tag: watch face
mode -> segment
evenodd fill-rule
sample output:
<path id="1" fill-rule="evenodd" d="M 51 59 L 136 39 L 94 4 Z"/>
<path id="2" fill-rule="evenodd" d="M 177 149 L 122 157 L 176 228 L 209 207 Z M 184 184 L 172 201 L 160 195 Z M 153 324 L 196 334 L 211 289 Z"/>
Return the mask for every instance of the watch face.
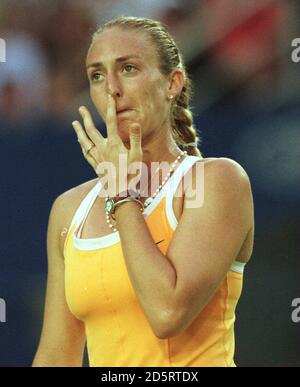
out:
<path id="1" fill-rule="evenodd" d="M 113 208 L 113 204 L 114 204 L 112 200 L 110 199 L 109 199 L 106 201 L 106 205 L 105 205 L 107 212 L 111 212 L 112 208 Z"/>

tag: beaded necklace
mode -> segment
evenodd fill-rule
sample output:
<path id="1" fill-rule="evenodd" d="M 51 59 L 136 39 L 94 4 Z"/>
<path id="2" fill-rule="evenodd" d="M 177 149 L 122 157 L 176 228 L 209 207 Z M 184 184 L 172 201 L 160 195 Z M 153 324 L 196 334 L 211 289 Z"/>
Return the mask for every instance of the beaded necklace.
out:
<path id="1" fill-rule="evenodd" d="M 153 195 L 147 198 L 144 203 L 144 209 L 148 207 L 153 201 L 155 197 L 156 197 L 168 180 L 173 172 L 177 164 L 182 157 L 187 154 L 187 151 L 181 151 L 181 153 L 180 154 L 172 164 L 169 171 L 164 179 L 162 183 L 156 190 Z M 112 225 L 110 218 L 108 211 L 106 211 L 106 221 L 108 226 L 115 232 L 118 230 Z"/>

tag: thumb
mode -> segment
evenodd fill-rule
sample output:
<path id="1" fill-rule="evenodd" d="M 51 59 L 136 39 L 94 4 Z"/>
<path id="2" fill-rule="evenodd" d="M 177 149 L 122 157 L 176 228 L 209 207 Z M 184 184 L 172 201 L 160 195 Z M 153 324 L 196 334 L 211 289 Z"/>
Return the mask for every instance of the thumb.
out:
<path id="1" fill-rule="evenodd" d="M 133 150 L 139 151 L 141 148 L 141 126 L 138 124 L 133 124 L 130 129 L 130 149 Z"/>

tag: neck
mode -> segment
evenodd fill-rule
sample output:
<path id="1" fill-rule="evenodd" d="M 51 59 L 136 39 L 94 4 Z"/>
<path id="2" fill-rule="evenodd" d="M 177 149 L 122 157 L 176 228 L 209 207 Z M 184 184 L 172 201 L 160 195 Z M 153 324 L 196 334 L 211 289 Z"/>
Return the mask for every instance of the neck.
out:
<path id="1" fill-rule="evenodd" d="M 151 162 L 165 162 L 172 163 L 176 157 L 180 154 L 180 150 L 172 137 L 168 131 L 165 136 L 159 135 L 155 138 L 148 142 L 146 140 L 142 142 L 143 157 L 143 161 L 147 166 L 149 174 L 151 171 Z"/>
<path id="2" fill-rule="evenodd" d="M 143 152 L 143 163 L 147 166 L 148 188 L 148 192 L 147 196 L 151 196 L 163 181 L 163 175 L 162 170 L 157 171 L 157 166 L 153 166 L 151 169 L 151 163 L 155 162 L 162 163 L 167 163 L 167 167 L 168 171 L 172 164 L 176 159 L 180 155 L 181 151 L 168 131 L 164 137 L 160 132 L 156 137 L 151 139 L 151 141 L 143 138 L 142 148 Z M 145 190 L 141 186 L 142 191 Z"/>

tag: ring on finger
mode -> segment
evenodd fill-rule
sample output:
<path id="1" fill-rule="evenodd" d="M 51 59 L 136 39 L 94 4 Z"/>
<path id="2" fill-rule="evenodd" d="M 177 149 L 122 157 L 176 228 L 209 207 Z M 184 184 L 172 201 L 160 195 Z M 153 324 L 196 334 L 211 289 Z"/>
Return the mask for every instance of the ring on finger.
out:
<path id="1" fill-rule="evenodd" d="M 89 144 L 91 145 L 87 148 L 84 148 L 83 150 L 86 155 L 90 152 L 90 150 L 96 145 L 92 144 Z"/>

